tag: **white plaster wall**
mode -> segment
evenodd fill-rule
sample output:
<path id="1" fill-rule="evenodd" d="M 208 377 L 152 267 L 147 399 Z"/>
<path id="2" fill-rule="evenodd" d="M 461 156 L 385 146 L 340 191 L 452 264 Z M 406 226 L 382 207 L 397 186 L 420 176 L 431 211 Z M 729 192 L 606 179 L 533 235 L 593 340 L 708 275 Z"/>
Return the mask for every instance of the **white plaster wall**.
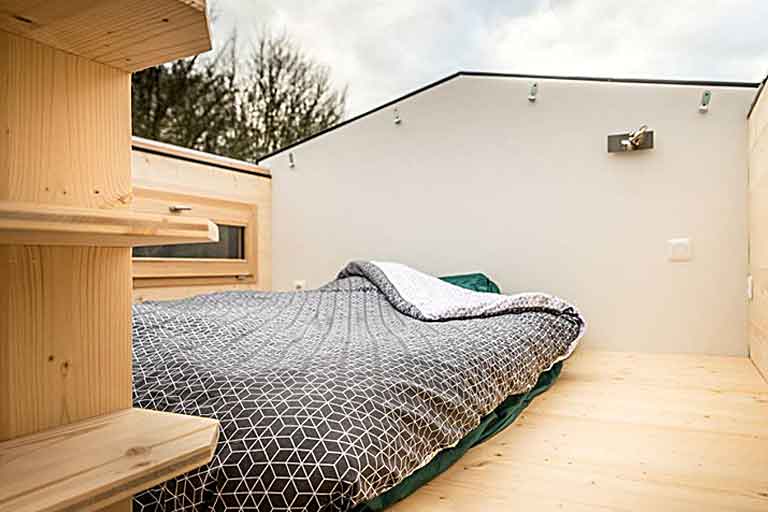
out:
<path id="1" fill-rule="evenodd" d="M 755 91 L 749 88 L 714 88 L 710 112 L 702 115 L 697 108 L 704 87 L 540 80 L 538 102 L 527 102 L 530 80 L 463 76 L 398 103 L 402 124 L 394 125 L 390 107 L 292 149 L 297 166 L 287 166 L 287 151 L 261 163 L 273 169 L 273 282 L 276 289 L 290 289 L 294 280 L 306 280 L 310 287 L 326 283 L 350 259 L 397 260 L 437 275 L 485 271 L 508 293 L 540 289 L 575 301 L 589 319 L 586 347 L 631 351 L 688 352 L 741 355 L 747 353 L 745 279 L 747 272 L 747 136 L 746 113 Z M 606 136 L 647 123 L 656 133 L 656 148 L 632 154 L 608 155 Z M 693 240 L 693 261 L 671 264 L 666 257 L 668 238 L 689 237 Z"/>

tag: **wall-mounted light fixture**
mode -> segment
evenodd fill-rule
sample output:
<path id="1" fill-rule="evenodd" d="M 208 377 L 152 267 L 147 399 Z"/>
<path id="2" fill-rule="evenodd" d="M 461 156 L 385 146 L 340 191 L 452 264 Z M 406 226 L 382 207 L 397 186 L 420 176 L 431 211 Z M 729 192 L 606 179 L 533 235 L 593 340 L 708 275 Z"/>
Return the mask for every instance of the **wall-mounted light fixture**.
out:
<path id="1" fill-rule="evenodd" d="M 700 113 L 707 113 L 709 109 L 709 105 L 711 101 L 712 95 L 711 91 L 705 90 L 702 95 L 701 101 L 699 105 L 698 109 Z"/>
<path id="2" fill-rule="evenodd" d="M 288 164 L 289 168 L 295 168 L 295 163 L 294 156 L 292 152 L 289 152 L 288 155 Z"/>
<path id="3" fill-rule="evenodd" d="M 529 102 L 535 102 L 537 98 L 538 88 L 538 84 L 535 82 L 531 85 L 529 93 L 528 98 L 527 98 Z"/>
<path id="4" fill-rule="evenodd" d="M 396 107 L 393 112 L 394 116 L 394 118 L 393 120 L 395 125 L 400 125 L 402 121 L 399 114 L 399 111 Z"/>
<path id="5" fill-rule="evenodd" d="M 654 148 L 654 132 L 648 129 L 648 125 L 642 125 L 639 129 L 630 132 L 612 135 L 608 135 L 608 141 L 607 148 L 609 153 L 622 153 Z"/>

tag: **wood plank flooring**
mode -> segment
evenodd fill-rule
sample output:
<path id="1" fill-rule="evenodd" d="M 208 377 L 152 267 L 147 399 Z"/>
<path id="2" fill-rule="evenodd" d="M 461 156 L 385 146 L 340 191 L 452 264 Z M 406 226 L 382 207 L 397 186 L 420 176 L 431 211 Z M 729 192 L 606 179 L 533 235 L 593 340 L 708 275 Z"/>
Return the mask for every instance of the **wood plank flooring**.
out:
<path id="1" fill-rule="evenodd" d="M 580 350 L 567 362 L 560 379 L 548 392 L 536 399 L 513 425 L 483 445 L 470 450 L 465 457 L 438 478 L 392 508 L 392 512 L 438 511 L 627 511 L 768 511 L 768 386 L 748 358 L 705 356 L 599 352 Z"/>

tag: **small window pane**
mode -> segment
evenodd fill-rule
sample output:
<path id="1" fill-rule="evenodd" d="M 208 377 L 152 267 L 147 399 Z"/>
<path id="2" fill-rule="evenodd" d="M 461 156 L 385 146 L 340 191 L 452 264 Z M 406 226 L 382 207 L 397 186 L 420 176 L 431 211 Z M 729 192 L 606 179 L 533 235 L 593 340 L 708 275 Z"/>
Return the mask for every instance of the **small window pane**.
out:
<path id="1" fill-rule="evenodd" d="M 241 226 L 219 225 L 219 242 L 182 244 L 158 246 L 142 246 L 133 248 L 133 257 L 170 258 L 189 258 L 244 259 L 244 236 L 245 228 Z"/>

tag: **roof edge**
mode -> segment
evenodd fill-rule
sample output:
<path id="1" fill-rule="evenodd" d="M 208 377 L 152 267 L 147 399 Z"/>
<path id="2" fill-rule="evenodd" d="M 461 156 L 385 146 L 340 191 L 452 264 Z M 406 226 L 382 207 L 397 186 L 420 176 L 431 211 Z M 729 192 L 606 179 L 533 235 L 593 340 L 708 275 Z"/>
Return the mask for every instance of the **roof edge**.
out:
<path id="1" fill-rule="evenodd" d="M 271 178 L 271 172 L 255 164 L 241 160 L 196 150 L 176 145 L 137 136 L 133 135 L 131 139 L 131 149 L 137 151 L 164 156 L 171 158 L 197 163 L 220 168 L 267 178 Z"/>
<path id="2" fill-rule="evenodd" d="M 597 82 L 636 84 L 669 85 L 715 87 L 727 87 L 758 88 L 762 86 L 761 82 L 724 81 L 702 80 L 649 79 L 637 78 L 597 77 L 558 75 L 522 74 L 495 72 L 472 71 L 458 71 L 407 93 L 387 102 L 299 140 L 267 154 L 257 159 L 257 164 L 304 143 L 370 115 L 461 76 L 477 77 L 530 79 Z"/>
<path id="3" fill-rule="evenodd" d="M 426 91 L 451 80 L 463 74 L 463 72 L 459 71 L 428 84 L 405 94 L 369 110 L 333 125 L 285 146 L 259 158 L 256 163 L 260 163 L 263 161 L 320 136 L 354 122 L 362 118 L 384 109 L 406 99 Z"/>
<path id="4" fill-rule="evenodd" d="M 750 118 L 753 112 L 756 107 L 759 100 L 768 80 L 768 74 L 759 85 L 758 89 L 753 100 L 751 104 L 747 115 L 747 119 L 751 119 Z"/>

